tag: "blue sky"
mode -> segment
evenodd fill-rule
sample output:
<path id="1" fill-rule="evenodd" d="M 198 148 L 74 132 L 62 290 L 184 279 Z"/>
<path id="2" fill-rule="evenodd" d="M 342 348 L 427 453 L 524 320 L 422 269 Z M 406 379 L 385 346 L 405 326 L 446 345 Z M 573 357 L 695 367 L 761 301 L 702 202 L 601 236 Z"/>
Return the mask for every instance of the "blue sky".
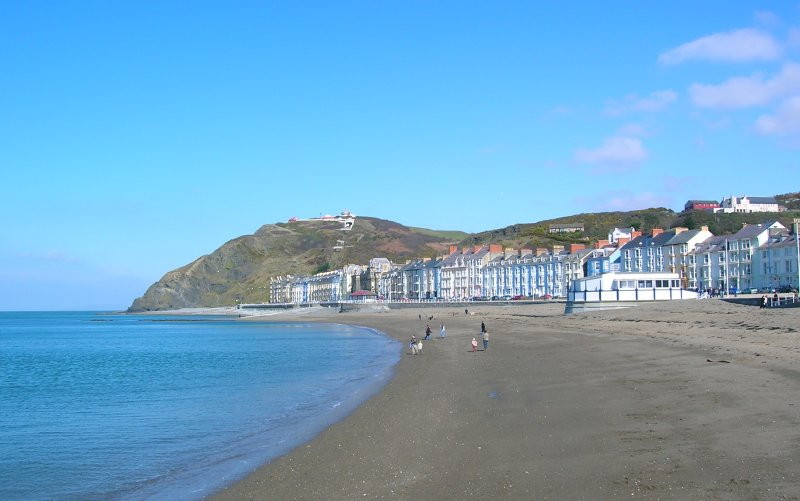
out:
<path id="1" fill-rule="evenodd" d="M 0 5 L 0 166 L 0 209 L 4 223 L 0 238 L 0 309 L 121 309 L 164 274 L 263 224 L 342 211 L 394 220 L 407 225 L 474 232 L 584 212 L 665 206 L 678 211 L 688 198 L 719 199 L 726 195 L 767 196 L 800 189 L 800 0 L 781 2 L 383 2 L 6 2 Z"/>

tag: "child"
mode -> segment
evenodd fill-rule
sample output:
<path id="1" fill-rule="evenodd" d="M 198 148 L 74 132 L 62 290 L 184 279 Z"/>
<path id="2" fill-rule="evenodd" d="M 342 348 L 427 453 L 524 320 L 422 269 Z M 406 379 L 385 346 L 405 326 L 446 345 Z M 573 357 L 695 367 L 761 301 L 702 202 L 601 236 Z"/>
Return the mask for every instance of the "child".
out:
<path id="1" fill-rule="evenodd" d="M 476 352 L 478 344 L 476 339 L 473 336 L 471 343 L 472 348 L 472 352 Z"/>

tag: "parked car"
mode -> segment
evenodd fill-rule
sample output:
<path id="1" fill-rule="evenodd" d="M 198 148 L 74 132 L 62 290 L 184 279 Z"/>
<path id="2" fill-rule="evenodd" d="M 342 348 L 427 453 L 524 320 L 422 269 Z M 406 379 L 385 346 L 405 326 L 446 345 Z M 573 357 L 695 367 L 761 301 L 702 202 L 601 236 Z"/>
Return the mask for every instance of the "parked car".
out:
<path id="1" fill-rule="evenodd" d="M 509 295 L 504 295 L 500 298 L 503 300 L 511 300 L 511 296 Z"/>
<path id="2" fill-rule="evenodd" d="M 524 296 L 522 295 L 516 295 L 512 297 L 511 296 L 511 300 L 520 300 L 524 299 Z"/>
<path id="3" fill-rule="evenodd" d="M 758 293 L 758 289 L 756 288 L 750 288 L 749 291 L 750 294 L 756 294 Z"/>
<path id="4" fill-rule="evenodd" d="M 483 296 L 475 296 L 470 299 L 473 301 L 488 301 L 488 298 L 487 298 Z"/>
<path id="5" fill-rule="evenodd" d="M 498 296 L 492 296 L 491 299 L 492 301 L 496 301 L 500 299 L 500 297 Z"/>
<path id="6" fill-rule="evenodd" d="M 729 294 L 738 294 L 742 291 L 736 287 L 730 287 L 729 290 Z"/>
<path id="7" fill-rule="evenodd" d="M 545 294 L 541 296 L 541 299 L 552 299 L 552 295 L 550 294 Z"/>
<path id="8" fill-rule="evenodd" d="M 792 287 L 788 285 L 784 285 L 777 288 L 777 292 L 782 293 L 794 293 L 798 291 Z"/>

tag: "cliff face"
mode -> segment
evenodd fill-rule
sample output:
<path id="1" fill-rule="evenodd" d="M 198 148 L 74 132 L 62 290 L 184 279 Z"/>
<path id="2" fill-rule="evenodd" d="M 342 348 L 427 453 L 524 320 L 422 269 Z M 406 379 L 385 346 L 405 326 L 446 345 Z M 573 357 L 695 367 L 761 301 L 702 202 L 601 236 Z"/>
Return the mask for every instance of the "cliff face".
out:
<path id="1" fill-rule="evenodd" d="M 367 263 L 370 258 L 383 256 L 396 261 L 414 257 L 432 257 L 446 252 L 447 246 L 452 240 L 428 230 L 414 229 L 389 221 L 366 217 L 358 217 L 352 231 L 341 231 L 342 224 L 336 222 L 304 221 L 265 225 L 253 234 L 240 237 L 226 243 L 212 253 L 201 257 L 187 265 L 167 273 L 130 306 L 129 312 L 153 311 L 179 308 L 229 306 L 239 302 L 266 302 L 270 277 L 289 274 L 310 274 L 320 271 L 337 268 L 348 263 Z M 334 250 L 338 240 L 344 240 L 343 248 Z"/>

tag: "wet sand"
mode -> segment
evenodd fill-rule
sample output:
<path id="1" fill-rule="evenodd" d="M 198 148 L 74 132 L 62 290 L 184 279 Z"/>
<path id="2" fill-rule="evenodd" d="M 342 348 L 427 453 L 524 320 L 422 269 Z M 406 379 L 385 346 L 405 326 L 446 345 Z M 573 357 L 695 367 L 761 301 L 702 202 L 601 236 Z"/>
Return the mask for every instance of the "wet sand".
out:
<path id="1" fill-rule="evenodd" d="M 311 442 L 257 470 L 243 480 L 218 494 L 213 499 L 344 499 L 367 498 L 425 499 L 592 499 L 636 496 L 651 499 L 800 499 L 800 308 L 768 310 L 711 300 L 643 304 L 635 308 L 563 316 L 563 304 L 515 306 L 475 306 L 466 317 L 463 308 L 414 309 L 367 313 L 305 312 L 298 321 L 326 321 L 374 327 L 403 342 L 404 352 L 393 379 L 382 391 L 341 422 L 336 423 Z M 435 338 L 425 343 L 422 355 L 410 355 L 406 344 L 411 334 L 422 335 L 429 322 Z M 471 353 L 470 340 L 478 337 L 482 320 L 490 333 L 489 349 Z M 292 320 L 291 312 L 258 321 Z M 447 339 L 437 339 L 441 321 L 447 325 Z M 432 321 L 417 319 L 419 315 L 435 315 Z"/>

